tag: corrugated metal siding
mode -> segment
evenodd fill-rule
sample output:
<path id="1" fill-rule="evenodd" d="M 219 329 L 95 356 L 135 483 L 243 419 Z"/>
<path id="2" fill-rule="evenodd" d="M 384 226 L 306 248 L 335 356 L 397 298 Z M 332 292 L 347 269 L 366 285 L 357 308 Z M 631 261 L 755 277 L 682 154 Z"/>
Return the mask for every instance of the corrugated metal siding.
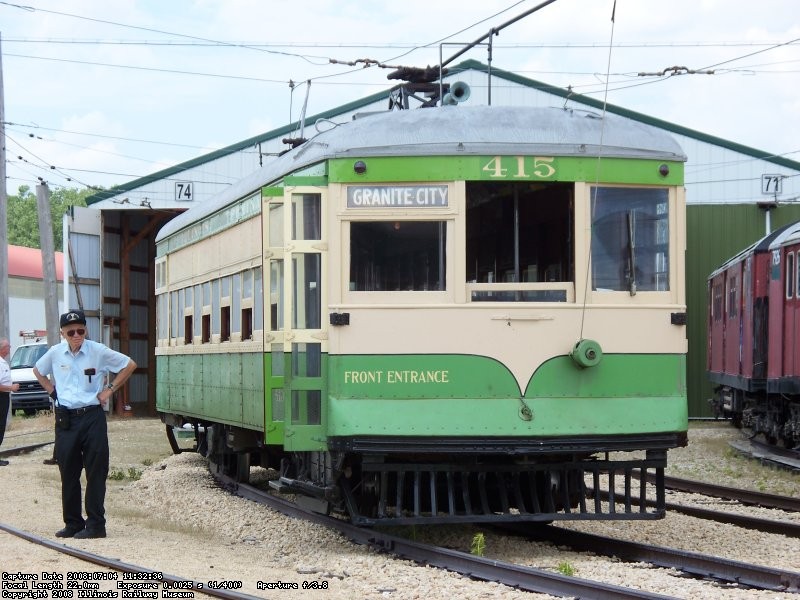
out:
<path id="1" fill-rule="evenodd" d="M 766 234 L 765 211 L 752 204 L 692 205 L 687 207 L 687 289 L 688 347 L 687 378 L 689 410 L 690 417 L 712 416 L 707 400 L 711 397 L 712 389 L 706 374 L 707 337 L 706 328 L 707 303 L 706 290 L 707 276 L 730 257 Z M 770 213 L 772 229 L 800 219 L 800 205 L 780 205 Z"/>

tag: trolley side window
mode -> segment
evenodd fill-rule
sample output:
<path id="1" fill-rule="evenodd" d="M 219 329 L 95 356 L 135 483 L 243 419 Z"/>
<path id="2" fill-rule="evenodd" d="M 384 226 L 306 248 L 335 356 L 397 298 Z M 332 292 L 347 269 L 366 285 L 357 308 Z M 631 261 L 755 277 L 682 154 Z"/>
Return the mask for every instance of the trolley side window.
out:
<path id="1" fill-rule="evenodd" d="M 738 297 L 738 279 L 736 276 L 732 276 L 728 281 L 728 319 L 735 319 L 738 315 L 738 306 L 739 302 Z"/>
<path id="2" fill-rule="evenodd" d="M 721 321 L 723 312 L 723 289 L 721 283 L 715 283 L 712 288 L 712 316 L 714 321 Z"/>
<path id="3" fill-rule="evenodd" d="M 591 252 L 593 289 L 600 291 L 629 291 L 632 295 L 639 291 L 669 291 L 669 223 L 668 190 L 659 188 L 627 188 L 593 187 L 591 191 L 592 230 Z"/>
<path id="4" fill-rule="evenodd" d="M 573 184 L 557 184 L 493 182 L 466 182 L 466 269 L 471 301 L 567 301 L 574 279 L 573 224 L 574 220 Z M 559 282 L 570 282 L 570 285 L 551 285 Z"/>
<path id="5" fill-rule="evenodd" d="M 446 221 L 398 221 L 355 221 L 350 223 L 350 291 L 444 291 L 446 287 Z"/>
<path id="6" fill-rule="evenodd" d="M 793 296 L 794 286 L 794 253 L 791 252 L 787 254 L 786 261 L 786 298 L 790 300 Z"/>

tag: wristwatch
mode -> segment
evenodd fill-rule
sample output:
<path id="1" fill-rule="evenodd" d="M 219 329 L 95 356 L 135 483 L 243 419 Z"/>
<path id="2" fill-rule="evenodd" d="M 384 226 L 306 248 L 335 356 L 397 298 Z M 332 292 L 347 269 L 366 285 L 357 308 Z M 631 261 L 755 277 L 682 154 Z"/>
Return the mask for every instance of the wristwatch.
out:
<path id="1" fill-rule="evenodd" d="M 112 390 L 113 392 L 114 388 L 114 384 L 110 382 L 104 386 L 104 389 Z"/>

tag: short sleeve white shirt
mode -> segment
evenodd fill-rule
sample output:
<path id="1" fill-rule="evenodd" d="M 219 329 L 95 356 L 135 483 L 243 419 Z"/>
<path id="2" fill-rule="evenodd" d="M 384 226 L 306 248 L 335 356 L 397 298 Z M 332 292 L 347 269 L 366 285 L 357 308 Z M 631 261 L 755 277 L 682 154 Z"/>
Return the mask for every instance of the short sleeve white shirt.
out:
<path id="1" fill-rule="evenodd" d="M 39 373 L 46 376 L 52 375 L 58 397 L 58 402 L 61 407 L 69 409 L 80 408 L 100 403 L 97 396 L 102 390 L 105 376 L 110 373 L 118 373 L 128 365 L 130 358 L 100 343 L 86 339 L 76 354 L 71 353 L 68 342 L 64 341 L 51 347 L 36 363 L 35 367 Z"/>

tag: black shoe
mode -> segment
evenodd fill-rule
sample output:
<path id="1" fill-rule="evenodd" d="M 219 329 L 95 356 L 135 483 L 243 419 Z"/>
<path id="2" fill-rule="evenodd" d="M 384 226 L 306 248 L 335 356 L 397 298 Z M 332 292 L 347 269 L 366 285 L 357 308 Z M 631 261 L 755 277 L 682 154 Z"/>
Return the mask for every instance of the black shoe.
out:
<path id="1" fill-rule="evenodd" d="M 43 460 L 43 464 L 48 465 L 57 465 L 57 461 L 55 458 L 51 458 L 49 459 L 45 459 Z"/>
<path id="2" fill-rule="evenodd" d="M 106 538 L 106 533 L 105 528 L 98 528 L 92 529 L 86 528 L 76 533 L 72 536 L 76 539 L 85 539 Z"/>
<path id="3" fill-rule="evenodd" d="M 83 526 L 80 528 L 72 526 L 66 526 L 66 527 L 56 532 L 54 536 L 61 538 L 68 538 L 75 537 L 77 533 L 82 533 L 84 530 Z"/>
<path id="4" fill-rule="evenodd" d="M 5 466 L 9 465 L 9 461 L 2 459 L 0 459 L 0 466 Z"/>

